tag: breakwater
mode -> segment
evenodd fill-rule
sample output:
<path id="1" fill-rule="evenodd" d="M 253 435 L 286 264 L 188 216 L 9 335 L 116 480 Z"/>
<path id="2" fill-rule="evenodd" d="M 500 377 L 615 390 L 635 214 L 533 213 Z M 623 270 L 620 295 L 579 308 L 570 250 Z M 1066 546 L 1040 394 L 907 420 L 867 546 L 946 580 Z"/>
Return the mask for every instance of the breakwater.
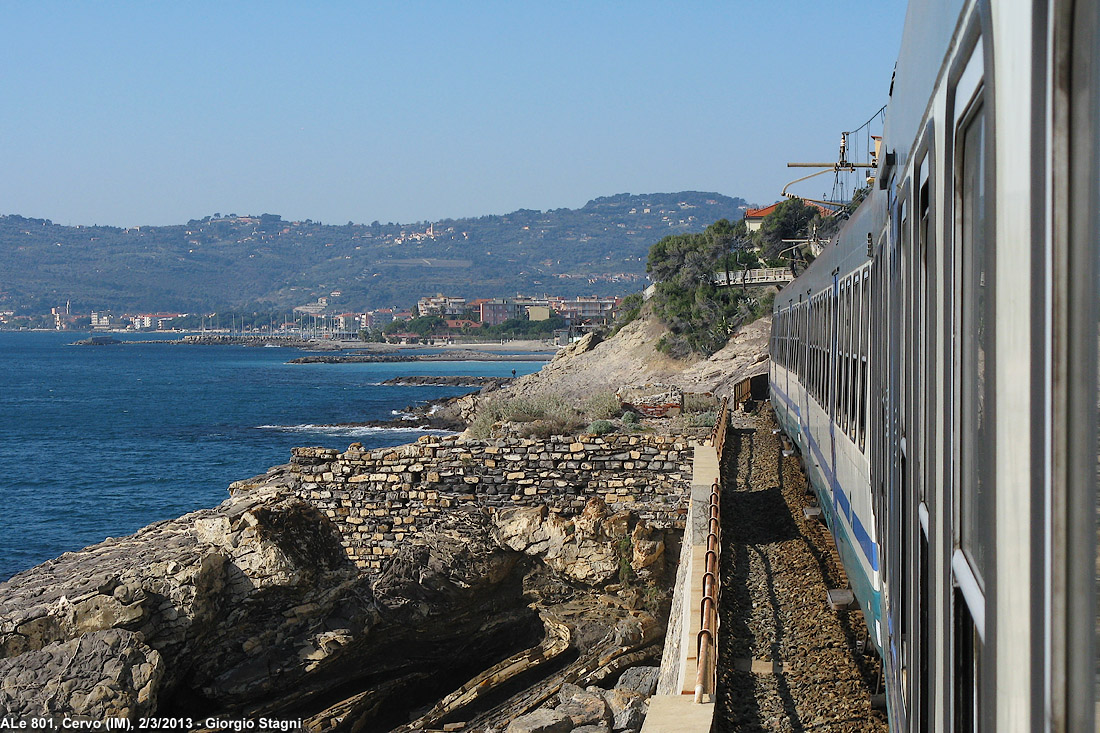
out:
<path id="1" fill-rule="evenodd" d="M 387 557 L 453 508 L 486 507 L 493 511 L 507 507 L 546 506 L 549 511 L 567 516 L 582 513 L 589 498 L 600 497 L 611 512 L 632 511 L 652 527 L 683 529 L 687 508 L 691 452 L 683 438 L 644 434 L 576 437 L 556 436 L 544 440 L 515 438 L 486 441 L 469 441 L 454 437 L 425 436 L 416 443 L 389 449 L 364 450 L 354 444 L 346 452 L 320 448 L 295 448 L 289 470 L 296 480 L 297 494 L 332 520 L 339 528 L 345 552 L 360 569 L 379 569 Z"/>
<path id="2" fill-rule="evenodd" d="M 507 377 L 463 376 L 431 375 L 433 376 L 406 376 L 387 379 L 379 384 L 386 386 L 443 386 L 466 387 L 480 387 L 491 386 L 498 387 L 511 382 L 515 378 Z"/>
<path id="3" fill-rule="evenodd" d="M 309 355 L 293 359 L 287 362 L 291 364 L 324 363 L 332 364 L 353 363 L 437 362 L 474 361 L 522 361 L 545 362 L 552 360 L 553 354 L 543 353 L 504 354 L 465 350 L 456 350 L 430 354 L 337 354 Z"/>

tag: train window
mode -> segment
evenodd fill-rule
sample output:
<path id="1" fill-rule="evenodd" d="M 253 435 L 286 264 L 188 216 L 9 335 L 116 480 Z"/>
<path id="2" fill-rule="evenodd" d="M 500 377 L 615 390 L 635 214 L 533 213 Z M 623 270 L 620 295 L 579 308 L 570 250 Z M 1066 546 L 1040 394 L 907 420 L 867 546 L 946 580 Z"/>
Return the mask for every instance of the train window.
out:
<path id="1" fill-rule="evenodd" d="M 824 301 L 821 295 L 817 296 L 816 317 L 816 335 L 815 374 L 815 395 L 819 403 L 822 403 L 822 378 L 823 364 L 822 357 L 823 337 L 824 309 L 823 307 Z"/>
<path id="2" fill-rule="evenodd" d="M 810 387 L 812 396 L 819 401 L 817 390 L 818 362 L 818 345 L 820 312 L 819 299 L 816 297 L 811 300 L 811 338 Z"/>
<path id="3" fill-rule="evenodd" d="M 781 310 L 776 316 L 775 337 L 775 350 L 774 352 L 776 361 L 781 367 L 783 364 L 782 341 L 783 314 Z"/>
<path id="4" fill-rule="evenodd" d="M 851 438 L 851 429 L 855 425 L 856 415 L 853 409 L 856 393 L 856 282 L 855 276 L 849 276 L 847 291 L 844 296 L 848 303 L 847 347 L 847 358 L 845 362 L 847 373 L 844 387 L 845 391 L 844 426 L 845 433 Z"/>
<path id="5" fill-rule="evenodd" d="M 794 366 L 795 373 L 801 380 L 802 372 L 801 365 L 802 343 L 802 316 L 803 308 L 800 306 L 795 309 L 795 343 Z"/>
<path id="6" fill-rule="evenodd" d="M 785 370 L 787 366 L 786 357 L 787 333 L 786 335 L 787 319 L 787 311 L 784 310 L 781 315 L 781 321 L 779 333 L 779 344 L 780 362 Z"/>
<path id="7" fill-rule="evenodd" d="M 798 375 L 800 380 L 802 379 L 802 308 L 797 306 L 794 310 L 794 373 Z"/>
<path id="8" fill-rule="evenodd" d="M 808 320 L 809 324 L 808 339 L 807 384 L 807 388 L 811 397 L 815 397 L 814 381 L 815 379 L 816 349 L 815 345 L 816 337 L 816 302 L 812 297 L 809 301 L 809 315 Z"/>
<path id="9" fill-rule="evenodd" d="M 931 336 L 934 325 L 930 308 L 931 284 L 929 277 L 930 177 L 930 159 L 927 153 L 920 167 L 920 184 L 918 200 L 917 245 L 921 282 L 918 294 L 918 341 L 916 345 L 920 369 L 918 373 L 918 394 L 922 397 L 918 403 L 920 411 L 921 441 L 920 448 L 924 454 L 921 464 L 925 467 L 930 466 L 929 451 L 934 442 L 932 435 L 934 427 L 932 417 L 935 413 L 934 401 L 940 397 L 936 392 L 926 387 L 935 383 L 932 373 L 934 366 L 934 356 L 928 352 L 934 343 Z M 917 490 L 921 500 L 927 500 L 926 479 L 922 474 L 917 485 Z"/>
<path id="10" fill-rule="evenodd" d="M 847 379 L 847 342 L 848 328 L 847 324 L 848 312 L 847 294 L 848 290 L 848 282 L 845 278 L 840 284 L 838 307 L 837 388 L 836 402 L 837 418 L 837 423 L 841 430 L 846 430 L 847 391 L 845 387 Z"/>
<path id="11" fill-rule="evenodd" d="M 820 312 L 819 316 L 818 369 L 818 390 L 819 400 L 824 408 L 825 404 L 825 383 L 827 343 L 827 317 L 828 297 L 827 292 L 819 297 L 819 308 Z"/>
<path id="12" fill-rule="evenodd" d="M 858 428 L 859 414 L 856 402 L 859 398 L 860 375 L 859 370 L 859 355 L 862 350 L 860 339 L 864 330 L 864 311 L 860 306 L 864 297 L 864 285 L 857 270 L 853 286 L 853 296 L 851 296 L 853 318 L 851 318 L 851 353 L 847 359 L 851 364 L 851 392 L 848 398 L 848 411 L 851 415 L 848 425 L 848 438 L 855 441 Z"/>
<path id="13" fill-rule="evenodd" d="M 805 382 L 806 370 L 806 363 L 807 319 L 808 311 L 807 307 L 804 303 L 799 310 L 799 333 L 800 337 L 799 348 L 799 373 L 803 382 Z"/>
<path id="14" fill-rule="evenodd" d="M 823 407 L 825 406 L 825 397 L 824 393 L 825 387 L 826 354 L 827 344 L 827 307 L 828 297 L 827 292 L 819 296 L 819 323 L 818 346 L 818 398 Z"/>
<path id="15" fill-rule="evenodd" d="M 984 522 L 993 508 L 993 391 L 993 273 L 990 248 L 986 244 L 985 187 L 985 116 L 980 104 L 966 120 L 960 139 L 958 208 L 962 283 L 961 304 L 960 456 L 960 541 L 980 583 L 988 567 L 989 541 Z"/>
<path id="16" fill-rule="evenodd" d="M 789 344 L 790 333 L 789 335 L 790 321 L 790 311 L 788 307 L 784 312 L 782 337 L 783 339 L 782 349 L 783 353 L 783 364 L 785 369 L 789 369 L 789 355 L 790 351 Z"/>
<path id="17" fill-rule="evenodd" d="M 835 378 L 836 323 L 837 292 L 834 286 L 830 291 L 828 302 L 828 343 L 827 385 L 828 393 L 826 397 L 826 409 L 834 416 L 834 403 L 836 391 Z"/>
<path id="18" fill-rule="evenodd" d="M 955 641 L 956 649 L 954 679 L 954 704 L 955 730 L 966 731 L 978 731 L 981 718 L 978 692 L 981 688 L 981 672 L 982 642 L 961 592 L 956 592 Z"/>
<path id="19" fill-rule="evenodd" d="M 871 346 L 871 273 L 869 267 L 864 268 L 864 301 L 861 305 L 864 312 L 864 324 L 860 337 L 862 347 L 859 357 L 859 371 L 860 375 L 859 390 L 859 449 L 864 451 L 867 447 L 867 402 L 870 391 L 870 385 L 868 381 L 870 374 L 869 361 Z"/>

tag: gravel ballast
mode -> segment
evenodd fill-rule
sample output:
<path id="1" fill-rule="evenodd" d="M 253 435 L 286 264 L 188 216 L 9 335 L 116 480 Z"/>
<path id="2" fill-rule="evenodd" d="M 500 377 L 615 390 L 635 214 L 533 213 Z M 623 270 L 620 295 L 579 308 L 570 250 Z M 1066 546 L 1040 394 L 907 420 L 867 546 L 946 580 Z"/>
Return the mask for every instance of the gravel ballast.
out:
<path id="1" fill-rule="evenodd" d="M 802 509 L 816 502 L 808 493 L 798 456 L 783 457 L 773 414 L 763 407 L 754 427 L 746 420 L 735 422 L 728 435 L 723 477 L 721 584 L 718 679 L 714 731 L 887 731 L 885 714 L 871 708 L 871 688 L 878 682 L 878 658 L 860 652 L 856 640 L 864 638 L 864 622 L 860 611 L 832 611 L 827 601 L 827 589 L 848 586 L 831 537 L 823 524 L 804 518 Z"/>

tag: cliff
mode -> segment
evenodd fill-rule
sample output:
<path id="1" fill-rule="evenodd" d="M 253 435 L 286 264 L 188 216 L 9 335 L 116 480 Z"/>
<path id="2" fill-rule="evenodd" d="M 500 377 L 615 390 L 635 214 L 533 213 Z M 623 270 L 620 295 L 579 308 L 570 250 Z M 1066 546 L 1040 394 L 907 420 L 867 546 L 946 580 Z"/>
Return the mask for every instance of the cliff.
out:
<path id="1" fill-rule="evenodd" d="M 459 399 L 442 414 L 455 413 L 469 424 L 482 401 L 546 396 L 563 403 L 580 404 L 600 392 L 614 392 L 624 387 L 660 384 L 676 386 L 686 393 L 706 393 L 721 397 L 729 396 L 736 385 L 746 378 L 767 372 L 771 319 L 767 316 L 749 324 L 732 336 L 725 347 L 708 358 L 688 360 L 675 359 L 659 351 L 656 345 L 669 330 L 653 315 L 643 309 L 643 314 L 606 341 L 591 333 L 560 351 L 551 362 L 538 371 L 493 389 Z"/>

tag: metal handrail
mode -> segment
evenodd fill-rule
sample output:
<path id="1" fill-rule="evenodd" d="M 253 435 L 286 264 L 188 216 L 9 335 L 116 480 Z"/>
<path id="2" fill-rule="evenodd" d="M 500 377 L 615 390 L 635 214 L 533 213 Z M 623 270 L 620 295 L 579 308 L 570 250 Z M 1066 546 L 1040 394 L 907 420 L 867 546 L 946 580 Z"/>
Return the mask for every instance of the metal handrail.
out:
<path id="1" fill-rule="evenodd" d="M 701 704 L 708 695 L 713 696 L 717 680 L 717 631 L 719 623 L 718 610 L 720 599 L 719 565 L 721 548 L 721 485 L 719 477 L 714 479 L 709 498 L 707 534 L 703 566 L 702 583 L 703 596 L 700 602 L 700 630 L 697 635 L 697 671 L 694 701 Z M 718 418 L 711 432 L 711 444 L 715 449 L 720 467 L 723 458 L 729 418 L 729 398 L 723 398 Z"/>

